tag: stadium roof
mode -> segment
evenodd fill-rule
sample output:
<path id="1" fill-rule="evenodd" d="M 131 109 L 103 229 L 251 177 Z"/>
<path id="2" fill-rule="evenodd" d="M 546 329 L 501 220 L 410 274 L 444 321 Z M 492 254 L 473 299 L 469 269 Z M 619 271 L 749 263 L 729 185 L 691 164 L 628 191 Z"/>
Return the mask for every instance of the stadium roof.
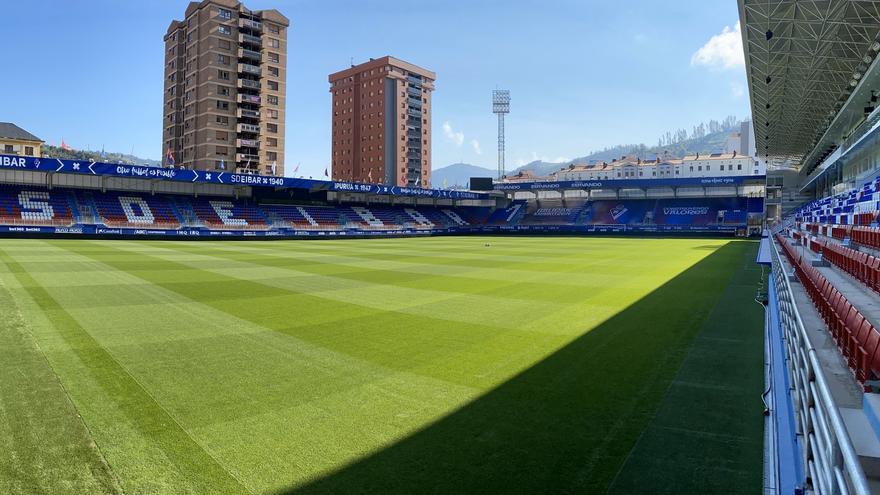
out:
<path id="1" fill-rule="evenodd" d="M 738 0 L 757 151 L 772 161 L 793 163 L 807 173 L 838 145 L 865 117 L 866 104 L 871 98 L 870 90 L 865 91 L 864 78 L 872 70 L 880 45 L 876 39 L 880 31 L 880 0 Z"/>
<path id="2" fill-rule="evenodd" d="M 43 142 L 41 139 L 14 124 L 6 122 L 0 122 L 0 138 L 13 139 L 18 140 L 39 142 Z"/>

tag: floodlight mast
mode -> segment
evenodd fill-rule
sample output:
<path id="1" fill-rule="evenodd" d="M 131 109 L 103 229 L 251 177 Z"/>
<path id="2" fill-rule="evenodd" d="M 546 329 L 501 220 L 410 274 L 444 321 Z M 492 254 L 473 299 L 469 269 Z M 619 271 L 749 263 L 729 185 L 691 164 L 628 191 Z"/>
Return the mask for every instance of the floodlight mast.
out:
<path id="1" fill-rule="evenodd" d="M 505 176 L 505 142 L 504 119 L 505 114 L 509 113 L 510 109 L 510 90 L 493 90 L 492 95 L 493 111 L 498 117 L 498 151 L 497 178 L 499 181 Z"/>

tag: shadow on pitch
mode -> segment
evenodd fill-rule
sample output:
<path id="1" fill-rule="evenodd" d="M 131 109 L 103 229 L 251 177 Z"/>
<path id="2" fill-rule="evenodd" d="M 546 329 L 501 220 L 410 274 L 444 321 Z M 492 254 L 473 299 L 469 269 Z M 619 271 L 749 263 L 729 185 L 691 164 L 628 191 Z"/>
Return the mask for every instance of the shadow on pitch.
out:
<path id="1" fill-rule="evenodd" d="M 655 412 L 697 332 L 728 283 L 731 272 L 738 266 L 750 243 L 730 242 L 637 302 L 548 357 L 460 409 L 404 439 L 321 478 L 281 493 L 295 495 L 330 493 L 420 494 L 425 493 L 603 493 Z"/>

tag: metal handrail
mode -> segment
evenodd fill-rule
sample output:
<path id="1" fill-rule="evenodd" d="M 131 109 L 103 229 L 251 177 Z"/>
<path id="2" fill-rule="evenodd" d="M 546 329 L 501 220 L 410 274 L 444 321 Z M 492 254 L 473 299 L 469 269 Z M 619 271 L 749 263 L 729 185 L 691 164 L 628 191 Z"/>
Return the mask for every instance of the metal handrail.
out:
<path id="1" fill-rule="evenodd" d="M 867 480 L 837 406 L 831 394 L 815 349 L 809 340 L 778 250 L 775 238 L 773 244 L 773 275 L 775 279 L 780 321 L 785 341 L 787 364 L 792 390 L 792 399 L 796 417 L 797 432 L 803 437 L 803 461 L 813 492 L 817 494 L 869 495 L 870 491 Z"/>

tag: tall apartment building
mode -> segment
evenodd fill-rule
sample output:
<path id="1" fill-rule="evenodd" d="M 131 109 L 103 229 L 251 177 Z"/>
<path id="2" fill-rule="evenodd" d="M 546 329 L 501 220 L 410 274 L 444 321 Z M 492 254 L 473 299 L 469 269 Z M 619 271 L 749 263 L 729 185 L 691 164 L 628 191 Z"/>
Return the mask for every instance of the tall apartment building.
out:
<path id="1" fill-rule="evenodd" d="M 290 21 L 276 10 L 251 11 L 235 0 L 204 0 L 189 3 L 183 21 L 173 21 L 165 34 L 165 73 L 163 117 L 163 161 L 167 164 L 170 150 L 176 165 L 198 170 L 222 170 L 282 176 L 284 171 L 284 150 L 287 30 Z"/>
<path id="2" fill-rule="evenodd" d="M 329 79 L 332 98 L 332 176 L 334 180 L 365 182 L 414 187 L 429 187 L 431 170 L 431 93 L 434 89 L 435 73 L 387 55 L 330 75 Z"/>

